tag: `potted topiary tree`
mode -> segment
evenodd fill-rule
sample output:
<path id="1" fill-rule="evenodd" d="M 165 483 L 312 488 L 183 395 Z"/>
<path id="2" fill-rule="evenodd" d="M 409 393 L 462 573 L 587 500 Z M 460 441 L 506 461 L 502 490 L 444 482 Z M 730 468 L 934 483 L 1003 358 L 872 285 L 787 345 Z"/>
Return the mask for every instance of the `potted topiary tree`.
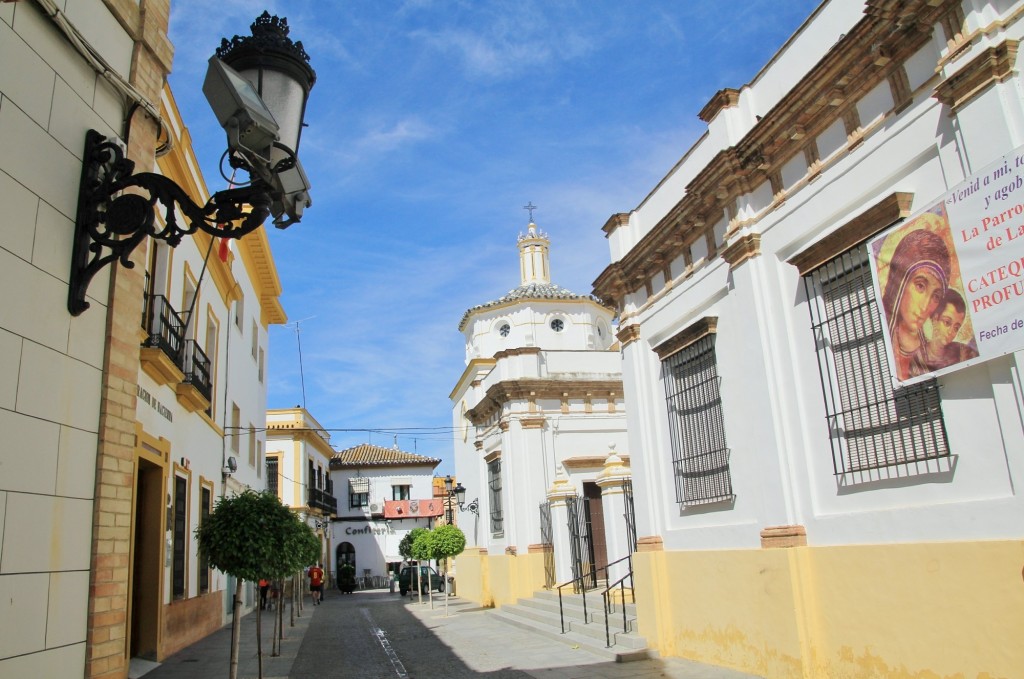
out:
<path id="1" fill-rule="evenodd" d="M 435 558 L 445 560 L 446 568 L 450 558 L 462 553 L 465 547 L 466 541 L 463 531 L 454 525 L 446 524 L 438 527 L 431 531 L 432 553 Z M 447 617 L 448 603 L 448 597 L 450 593 L 450 582 L 446 570 L 443 574 L 445 585 L 445 614 Z"/>
<path id="2" fill-rule="evenodd" d="M 200 556 L 206 558 L 210 566 L 237 578 L 232 607 L 232 625 L 229 676 L 233 679 L 237 676 L 242 585 L 244 580 L 255 582 L 264 577 L 278 578 L 301 569 L 319 556 L 319 541 L 311 529 L 300 520 L 272 494 L 246 490 L 242 493 L 221 498 L 212 511 L 200 524 L 195 531 Z M 259 674 L 262 678 L 261 617 L 257 606 L 257 646 Z"/>
<path id="3" fill-rule="evenodd" d="M 338 578 L 339 580 L 339 587 L 342 593 L 352 594 L 354 590 L 356 582 L 355 575 L 355 569 L 353 565 L 349 563 L 343 563 L 339 568 Z"/>

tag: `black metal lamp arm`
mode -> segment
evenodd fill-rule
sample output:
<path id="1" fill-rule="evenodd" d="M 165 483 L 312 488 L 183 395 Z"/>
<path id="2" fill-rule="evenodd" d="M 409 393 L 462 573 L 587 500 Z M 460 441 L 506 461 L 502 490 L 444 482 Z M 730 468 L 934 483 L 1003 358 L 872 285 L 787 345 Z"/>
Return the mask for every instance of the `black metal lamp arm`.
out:
<path id="1" fill-rule="evenodd" d="M 68 307 L 70 313 L 76 317 L 91 305 L 85 300 L 89 282 L 105 266 L 117 259 L 125 268 L 134 268 L 129 258 L 132 252 L 147 236 L 163 240 L 173 247 L 179 244 L 183 236 L 202 230 L 214 237 L 239 239 L 262 225 L 270 213 L 271 203 L 269 188 L 263 181 L 257 180 L 247 186 L 221 191 L 213 195 L 205 206 L 198 206 L 172 179 L 153 173 L 134 173 L 134 162 L 125 158 L 121 148 L 91 129 L 86 136 L 70 277 Z M 163 227 L 157 226 L 156 203 L 163 206 Z M 132 193 L 115 194 L 132 187 L 139 188 L 149 196 Z M 179 225 L 177 211 L 184 215 L 187 226 Z"/>

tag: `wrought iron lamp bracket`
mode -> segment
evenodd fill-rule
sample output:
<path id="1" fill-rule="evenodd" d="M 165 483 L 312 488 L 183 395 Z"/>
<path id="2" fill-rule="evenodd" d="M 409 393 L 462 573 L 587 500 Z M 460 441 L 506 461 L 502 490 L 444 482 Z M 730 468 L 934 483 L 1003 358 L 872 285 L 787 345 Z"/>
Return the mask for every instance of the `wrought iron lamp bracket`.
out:
<path id="1" fill-rule="evenodd" d="M 460 510 L 464 511 L 468 511 L 472 513 L 477 516 L 479 516 L 479 508 L 478 499 L 475 499 L 470 502 L 466 503 L 464 507 L 460 503 Z"/>
<path id="2" fill-rule="evenodd" d="M 88 130 L 86 137 L 76 221 L 69 286 L 68 311 L 76 317 L 91 306 L 85 296 L 92 278 L 105 266 L 118 259 L 125 268 L 135 267 L 128 257 L 147 236 L 162 240 L 175 248 L 185 236 L 201 230 L 214 237 L 239 239 L 261 226 L 271 211 L 270 188 L 259 178 L 247 186 L 216 192 L 203 207 L 198 205 L 173 181 L 165 176 L 146 172 L 134 174 L 134 162 L 125 158 L 121 147 L 94 130 Z M 163 209 L 162 225 L 157 220 L 157 202 Z M 178 210 L 184 215 L 187 225 L 179 224 Z M 141 192 L 121 193 L 133 187 Z"/>

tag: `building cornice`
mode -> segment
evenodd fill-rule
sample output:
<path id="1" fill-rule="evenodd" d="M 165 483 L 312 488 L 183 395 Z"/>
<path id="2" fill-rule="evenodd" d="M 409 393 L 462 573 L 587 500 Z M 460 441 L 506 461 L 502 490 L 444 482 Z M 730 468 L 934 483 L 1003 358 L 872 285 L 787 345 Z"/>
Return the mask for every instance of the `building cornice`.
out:
<path id="1" fill-rule="evenodd" d="M 467 379 L 472 386 L 481 371 L 488 371 L 496 365 L 497 361 L 493 358 L 474 358 L 469 362 L 457 381 L 455 386 L 449 395 L 449 400 L 454 400 L 456 396 L 465 390 Z"/>
<path id="2" fill-rule="evenodd" d="M 950 115 L 957 113 L 964 105 L 996 83 L 1004 82 L 1015 74 L 1014 66 L 1019 44 L 1017 40 L 1007 39 L 997 45 L 989 47 L 936 87 L 934 97 L 949 108 Z"/>
<path id="3" fill-rule="evenodd" d="M 556 399 L 560 401 L 564 398 L 583 398 L 592 397 L 596 394 L 608 394 L 611 398 L 622 393 L 622 379 L 534 379 L 505 380 L 494 384 L 488 389 L 486 394 L 476 406 L 466 412 L 466 417 L 475 425 L 481 425 L 485 423 L 508 402 L 516 400 Z"/>
<path id="4" fill-rule="evenodd" d="M 867 0 L 864 17 L 844 35 L 822 59 L 734 146 L 720 150 L 687 185 L 681 200 L 619 260 L 609 265 L 594 282 L 593 295 L 611 302 L 621 310 L 626 295 L 638 289 L 702 238 L 708 242 L 708 260 L 717 257 L 710 231 L 724 214 L 731 214 L 738 199 L 764 183 L 773 181 L 786 163 L 797 154 L 803 154 L 809 143 L 856 105 L 857 100 L 881 82 L 905 82 L 903 62 L 918 51 L 931 37 L 932 30 L 940 18 L 957 6 L 957 0 Z M 719 93 L 703 111 L 717 110 L 731 99 Z M 774 201 L 759 214 L 769 214 L 788 195 L 776 191 Z M 850 148 L 861 141 L 854 129 L 850 133 Z M 903 92 L 894 106 L 906 106 L 908 92 Z M 809 162 L 808 174 L 821 169 Z M 759 215 L 747 223 L 756 225 Z"/>

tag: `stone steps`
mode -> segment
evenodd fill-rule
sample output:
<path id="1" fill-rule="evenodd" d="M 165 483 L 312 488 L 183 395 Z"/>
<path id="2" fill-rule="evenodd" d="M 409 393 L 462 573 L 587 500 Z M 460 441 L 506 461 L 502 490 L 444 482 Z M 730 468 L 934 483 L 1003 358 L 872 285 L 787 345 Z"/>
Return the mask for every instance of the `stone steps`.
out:
<path id="1" fill-rule="evenodd" d="M 626 629 L 623 629 L 623 609 L 621 604 L 615 604 L 609 612 L 607 636 L 602 598 L 595 591 L 586 596 L 586 615 L 582 595 L 566 594 L 562 595 L 563 615 L 560 616 L 557 592 L 544 590 L 536 593 L 533 598 L 521 600 L 515 605 L 504 606 L 491 612 L 492 616 L 506 623 L 520 628 L 538 632 L 567 644 L 582 647 L 600 656 L 619 662 L 642 660 L 651 657 L 646 640 L 635 633 L 636 622 L 635 605 L 626 604 Z M 563 617 L 565 632 L 561 631 Z M 610 636 L 611 646 L 607 645 Z"/>

